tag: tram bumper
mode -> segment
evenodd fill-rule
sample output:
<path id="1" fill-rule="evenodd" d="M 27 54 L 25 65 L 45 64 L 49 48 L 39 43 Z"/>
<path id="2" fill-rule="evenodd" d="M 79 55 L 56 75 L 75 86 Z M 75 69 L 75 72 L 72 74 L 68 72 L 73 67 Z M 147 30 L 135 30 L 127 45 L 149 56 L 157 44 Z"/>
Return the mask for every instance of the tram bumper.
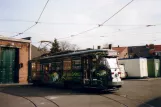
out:
<path id="1" fill-rule="evenodd" d="M 122 87 L 123 83 L 124 82 L 121 81 L 117 82 L 108 82 L 108 86 L 112 88 L 118 88 Z"/>

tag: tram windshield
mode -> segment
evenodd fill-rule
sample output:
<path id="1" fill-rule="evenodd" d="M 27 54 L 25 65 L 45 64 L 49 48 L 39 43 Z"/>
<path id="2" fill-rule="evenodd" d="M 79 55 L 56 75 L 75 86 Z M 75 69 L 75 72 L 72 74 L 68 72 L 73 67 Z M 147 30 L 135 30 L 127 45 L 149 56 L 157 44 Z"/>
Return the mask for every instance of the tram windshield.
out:
<path id="1" fill-rule="evenodd" d="M 101 58 L 100 63 L 101 64 L 106 65 L 108 68 L 113 69 L 117 69 L 118 67 L 118 65 L 117 58 Z"/>

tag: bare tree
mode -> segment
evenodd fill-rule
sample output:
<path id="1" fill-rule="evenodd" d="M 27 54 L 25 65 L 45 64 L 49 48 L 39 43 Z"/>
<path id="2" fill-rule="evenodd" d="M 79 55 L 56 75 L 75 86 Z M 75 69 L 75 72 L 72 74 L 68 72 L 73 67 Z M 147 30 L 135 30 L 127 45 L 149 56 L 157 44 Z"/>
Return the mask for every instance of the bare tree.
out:
<path id="1" fill-rule="evenodd" d="M 69 42 L 65 41 L 61 41 L 60 43 L 59 41 L 61 51 L 72 50 L 78 50 L 80 48 L 75 44 L 70 44 Z"/>
<path id="2" fill-rule="evenodd" d="M 73 50 L 78 50 L 81 49 L 77 46 L 79 45 L 73 44 L 71 44 L 70 49 Z"/>
<path id="3" fill-rule="evenodd" d="M 60 43 L 60 47 L 61 51 L 70 50 L 70 43 L 66 41 L 61 41 Z"/>

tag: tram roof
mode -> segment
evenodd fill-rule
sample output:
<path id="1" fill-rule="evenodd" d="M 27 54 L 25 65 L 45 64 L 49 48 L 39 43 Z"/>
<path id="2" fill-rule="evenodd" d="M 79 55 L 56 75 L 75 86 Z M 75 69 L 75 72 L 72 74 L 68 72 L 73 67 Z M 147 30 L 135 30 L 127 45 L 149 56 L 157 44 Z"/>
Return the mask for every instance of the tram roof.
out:
<path id="1" fill-rule="evenodd" d="M 50 58 L 63 57 L 75 55 L 85 54 L 97 52 L 105 52 L 114 51 L 116 50 L 106 49 L 95 49 L 91 50 L 86 50 L 73 52 L 65 54 L 56 55 L 44 57 L 40 57 L 39 59 L 46 59 Z"/>

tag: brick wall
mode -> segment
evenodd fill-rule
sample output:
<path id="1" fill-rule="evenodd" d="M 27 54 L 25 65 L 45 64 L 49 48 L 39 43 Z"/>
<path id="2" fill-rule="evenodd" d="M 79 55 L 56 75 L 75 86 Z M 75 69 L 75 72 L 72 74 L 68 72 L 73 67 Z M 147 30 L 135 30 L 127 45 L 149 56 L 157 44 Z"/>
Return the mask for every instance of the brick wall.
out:
<path id="1" fill-rule="evenodd" d="M 22 44 L 22 46 L 19 50 L 19 63 L 22 63 L 23 65 L 23 67 L 19 69 L 19 83 L 27 83 L 28 71 L 28 62 L 29 56 L 28 51 L 29 53 L 29 48 L 28 44 Z"/>

